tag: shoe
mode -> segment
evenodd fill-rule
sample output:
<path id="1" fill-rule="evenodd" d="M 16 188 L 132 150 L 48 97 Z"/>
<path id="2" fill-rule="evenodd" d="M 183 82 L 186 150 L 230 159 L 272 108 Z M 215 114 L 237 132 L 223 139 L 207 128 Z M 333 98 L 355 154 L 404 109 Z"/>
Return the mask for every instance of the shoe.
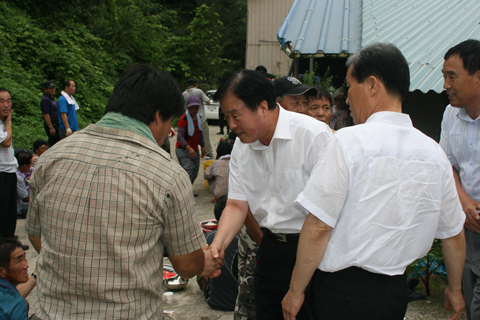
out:
<path id="1" fill-rule="evenodd" d="M 21 246 L 24 251 L 25 251 L 29 250 L 29 246 L 27 245 L 23 245 Z"/>
<path id="2" fill-rule="evenodd" d="M 210 156 L 206 156 L 206 160 L 211 160 L 213 158 Z"/>
<path id="3" fill-rule="evenodd" d="M 193 194 L 194 197 L 198 197 L 198 194 L 196 193 Z"/>
<path id="4" fill-rule="evenodd" d="M 224 133 L 225 132 L 221 131 L 216 134 L 218 135 L 224 135 Z"/>

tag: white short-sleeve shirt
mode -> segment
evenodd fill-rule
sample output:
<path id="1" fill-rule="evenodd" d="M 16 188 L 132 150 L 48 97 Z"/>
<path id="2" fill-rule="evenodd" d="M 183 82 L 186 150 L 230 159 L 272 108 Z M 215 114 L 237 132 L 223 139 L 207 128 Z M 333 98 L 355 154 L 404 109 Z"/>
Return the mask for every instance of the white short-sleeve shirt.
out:
<path id="1" fill-rule="evenodd" d="M 14 153 L 13 142 L 8 149 L 0 145 L 0 172 L 15 173 L 18 166 L 17 160 L 14 156 Z M 0 144 L 8 137 L 8 133 L 5 130 L 6 126 L 4 122 L 0 119 Z"/>
<path id="2" fill-rule="evenodd" d="M 440 145 L 413 127 L 409 115 L 392 112 L 379 112 L 370 116 L 364 124 L 339 130 L 322 151 L 305 189 L 296 200 L 303 208 L 333 228 L 325 254 L 319 266 L 322 271 L 334 272 L 353 266 L 375 273 L 390 275 L 402 275 L 409 264 L 428 253 L 434 238 L 446 238 L 454 236 L 462 231 L 465 218 L 457 194 L 450 164 Z"/>
<path id="3" fill-rule="evenodd" d="M 276 233 L 299 233 L 307 214 L 294 204 L 295 197 L 303 190 L 317 159 L 318 153 L 332 136 L 332 132 L 326 124 L 306 115 L 290 112 L 279 106 L 279 116 L 274 135 L 269 146 L 265 146 L 258 140 L 250 144 L 244 144 L 237 138 L 231 155 L 228 198 L 248 202 L 251 211 L 261 227 L 267 228 Z"/>

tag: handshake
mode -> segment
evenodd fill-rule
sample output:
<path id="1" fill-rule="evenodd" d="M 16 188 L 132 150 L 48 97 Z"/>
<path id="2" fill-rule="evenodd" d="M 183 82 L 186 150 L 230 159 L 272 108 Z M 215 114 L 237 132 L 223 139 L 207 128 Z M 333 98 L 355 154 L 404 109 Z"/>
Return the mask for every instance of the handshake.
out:
<path id="1" fill-rule="evenodd" d="M 220 276 L 221 272 L 220 268 L 224 265 L 225 254 L 223 250 L 219 250 L 216 245 L 213 244 L 209 246 L 208 244 L 202 248 L 204 253 L 205 258 L 204 263 L 204 267 L 202 273 L 198 275 L 205 278 L 215 278 Z"/>

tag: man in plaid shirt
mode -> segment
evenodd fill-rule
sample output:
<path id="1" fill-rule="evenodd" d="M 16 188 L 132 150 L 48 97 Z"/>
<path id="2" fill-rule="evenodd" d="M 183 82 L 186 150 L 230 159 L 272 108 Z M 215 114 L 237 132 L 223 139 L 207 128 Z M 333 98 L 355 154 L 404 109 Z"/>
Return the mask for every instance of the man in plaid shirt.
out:
<path id="1" fill-rule="evenodd" d="M 32 243 L 40 255 L 38 261 L 38 285 L 39 307 L 35 316 L 41 319 L 163 319 L 162 296 L 162 259 L 165 244 L 171 262 L 178 274 L 185 278 L 205 275 L 223 266 L 222 260 L 213 260 L 205 245 L 205 240 L 196 214 L 191 184 L 185 171 L 160 147 L 170 130 L 172 117 L 182 113 L 184 101 L 178 86 L 169 73 L 157 70 L 145 64 L 137 64 L 128 68 L 121 76 L 107 105 L 105 116 L 98 122 L 57 143 L 40 158 L 30 181 L 31 198 L 26 229 Z"/>

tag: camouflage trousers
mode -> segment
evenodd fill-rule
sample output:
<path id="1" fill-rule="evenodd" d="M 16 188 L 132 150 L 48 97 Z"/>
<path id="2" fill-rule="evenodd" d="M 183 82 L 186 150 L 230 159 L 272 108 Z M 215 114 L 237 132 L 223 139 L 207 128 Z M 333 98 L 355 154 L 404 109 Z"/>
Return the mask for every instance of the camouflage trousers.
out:
<path id="1" fill-rule="evenodd" d="M 256 319 L 254 289 L 254 272 L 256 264 L 256 255 L 258 247 L 245 226 L 243 226 L 239 234 L 238 249 L 238 277 L 239 287 L 234 316 L 234 320 L 252 320 Z"/>

